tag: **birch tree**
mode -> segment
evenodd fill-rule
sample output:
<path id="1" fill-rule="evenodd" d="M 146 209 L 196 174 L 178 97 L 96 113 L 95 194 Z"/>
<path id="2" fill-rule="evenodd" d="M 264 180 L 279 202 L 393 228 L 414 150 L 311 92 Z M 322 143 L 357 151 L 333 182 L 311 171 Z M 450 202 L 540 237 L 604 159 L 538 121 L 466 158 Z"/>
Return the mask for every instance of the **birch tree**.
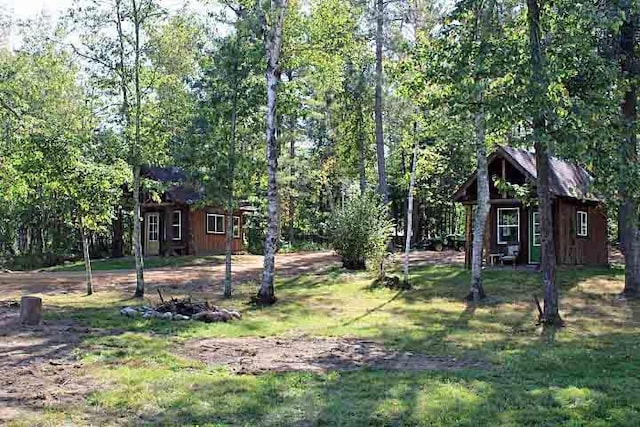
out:
<path id="1" fill-rule="evenodd" d="M 261 284 L 257 296 L 257 302 L 264 304 L 271 304 L 276 301 L 274 285 L 275 273 L 275 257 L 279 236 L 278 191 L 277 175 L 278 163 L 277 118 L 276 114 L 277 100 L 277 90 L 280 78 L 280 56 L 282 45 L 282 33 L 288 4 L 288 0 L 270 0 L 269 7 L 266 11 L 259 11 L 260 17 L 261 32 L 263 37 L 267 64 L 266 69 L 267 100 L 266 123 L 266 144 L 268 187 L 267 193 L 268 203 L 268 226 L 265 240 L 264 255 L 264 264 Z"/>

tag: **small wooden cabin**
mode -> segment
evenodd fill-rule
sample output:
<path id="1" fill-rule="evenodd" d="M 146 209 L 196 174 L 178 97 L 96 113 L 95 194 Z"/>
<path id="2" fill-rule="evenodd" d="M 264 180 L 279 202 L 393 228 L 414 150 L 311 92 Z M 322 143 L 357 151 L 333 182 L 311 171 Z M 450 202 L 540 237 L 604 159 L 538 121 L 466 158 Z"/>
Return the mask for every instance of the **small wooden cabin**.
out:
<path id="1" fill-rule="evenodd" d="M 141 173 L 142 177 L 157 182 L 163 189 L 154 197 L 152 191 L 143 191 L 141 208 L 143 237 L 142 235 L 143 251 L 145 256 L 200 255 L 223 253 L 226 247 L 226 217 L 224 209 L 214 206 L 201 207 L 198 202 L 202 200 L 204 192 L 196 183 L 188 182 L 186 175 L 177 167 L 164 168 L 154 167 L 145 167 Z M 251 209 L 239 209 L 233 212 L 233 237 L 232 250 L 237 253 L 243 249 L 245 217 Z"/>
<path id="2" fill-rule="evenodd" d="M 488 157 L 490 186 L 490 210 L 485 233 L 483 257 L 487 263 L 497 260 L 507 251 L 507 246 L 519 246 L 516 264 L 538 264 L 540 260 L 539 226 L 535 187 L 537 178 L 535 153 L 505 146 L 499 148 Z M 551 189 L 553 201 L 553 218 L 556 259 L 558 265 L 585 265 L 600 266 L 608 264 L 607 220 L 603 202 L 590 191 L 592 177 L 582 168 L 554 157 L 551 160 Z M 477 199 L 476 172 L 455 193 L 454 200 L 466 206 L 466 249 L 465 264 L 470 267 L 473 226 L 473 209 Z M 518 199 L 511 191 L 515 185 L 531 189 L 528 204 Z M 496 186 L 496 182 L 504 183 Z"/>

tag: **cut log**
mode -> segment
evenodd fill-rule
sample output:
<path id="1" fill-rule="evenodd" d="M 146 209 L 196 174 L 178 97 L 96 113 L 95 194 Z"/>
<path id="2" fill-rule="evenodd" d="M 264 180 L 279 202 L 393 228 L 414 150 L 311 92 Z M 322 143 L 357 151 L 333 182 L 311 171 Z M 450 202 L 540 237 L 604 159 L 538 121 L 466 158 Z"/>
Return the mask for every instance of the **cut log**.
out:
<path id="1" fill-rule="evenodd" d="M 21 298 L 20 311 L 20 322 L 25 325 L 37 325 L 41 323 L 42 317 L 42 299 L 38 297 L 28 296 L 24 296 Z"/>

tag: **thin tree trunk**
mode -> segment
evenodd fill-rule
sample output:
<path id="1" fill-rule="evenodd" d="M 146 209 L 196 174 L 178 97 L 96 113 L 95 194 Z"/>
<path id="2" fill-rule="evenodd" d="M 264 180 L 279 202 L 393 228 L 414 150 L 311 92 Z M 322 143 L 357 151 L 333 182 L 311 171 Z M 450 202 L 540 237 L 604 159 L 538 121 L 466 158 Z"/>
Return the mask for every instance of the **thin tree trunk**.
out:
<path id="1" fill-rule="evenodd" d="M 142 246 L 141 206 L 140 199 L 140 165 L 135 165 L 133 169 L 134 182 L 133 183 L 134 212 L 133 219 L 133 247 L 136 270 L 136 288 L 134 297 L 141 298 L 144 296 L 144 266 Z"/>
<path id="2" fill-rule="evenodd" d="M 563 323 L 559 313 L 558 293 L 555 281 L 555 268 L 556 264 L 553 217 L 553 202 L 550 189 L 550 166 L 549 143 L 546 137 L 546 95 L 547 89 L 546 80 L 543 75 L 544 67 L 540 41 L 541 37 L 540 14 L 538 0 L 527 0 L 530 52 L 532 75 L 531 93 L 534 105 L 538 108 L 533 120 L 533 136 L 535 143 L 537 174 L 537 192 L 539 205 L 541 252 L 541 266 L 544 295 L 544 303 L 543 314 L 540 320 L 544 325 L 559 326 Z"/>
<path id="3" fill-rule="evenodd" d="M 289 239 L 289 243 L 293 248 L 294 242 L 294 231 L 295 209 L 295 198 L 293 193 L 296 187 L 296 183 L 295 179 L 291 179 L 291 185 L 288 203 L 289 217 L 288 231 Z M 294 167 L 295 155 L 295 134 L 296 122 L 297 120 L 295 114 L 291 114 L 291 119 L 290 126 L 291 138 L 289 148 L 290 170 L 290 176 L 293 177 L 295 171 Z M 290 76 L 289 80 L 291 80 Z"/>
<path id="4" fill-rule="evenodd" d="M 471 265 L 471 285 L 469 294 L 466 300 L 477 302 L 486 297 L 482 281 L 482 261 L 484 246 L 484 238 L 487 219 L 490 209 L 489 177 L 485 138 L 485 134 L 483 89 L 480 89 L 478 108 L 474 118 L 475 134 L 475 146 L 477 166 L 477 206 L 474 214 Z"/>
<path id="5" fill-rule="evenodd" d="M 494 6 L 493 2 L 484 8 L 481 4 L 476 11 L 476 19 L 473 38 L 481 45 L 476 62 L 476 74 L 474 79 L 477 86 L 476 103 L 477 109 L 474 115 L 475 145 L 477 168 L 477 204 L 473 224 L 473 234 L 471 254 L 471 281 L 470 292 L 465 299 L 477 303 L 486 297 L 482 281 L 482 260 L 484 248 L 486 224 L 490 209 L 490 198 L 488 164 L 486 149 L 485 107 L 484 102 L 485 80 L 480 74 L 484 64 L 486 47 L 485 34 L 488 24 L 487 20 Z"/>
<path id="6" fill-rule="evenodd" d="M 414 123 L 414 142 L 412 164 L 408 195 L 408 204 L 406 217 L 407 228 L 406 226 L 405 243 L 404 264 L 403 268 L 404 272 L 404 283 L 409 284 L 409 256 L 411 245 L 413 225 L 413 206 L 414 198 L 413 194 L 415 185 L 416 173 L 418 154 L 418 139 L 416 133 L 416 123 Z"/>
<path id="7" fill-rule="evenodd" d="M 83 251 L 83 257 L 85 266 L 86 280 L 86 289 L 87 295 L 92 295 L 93 293 L 92 271 L 89 247 L 90 245 L 89 240 L 83 225 L 82 224 L 82 218 L 80 218 L 80 232 L 82 241 Z"/>
<path id="8" fill-rule="evenodd" d="M 637 117 L 638 111 L 637 102 L 637 77 L 639 73 L 639 62 L 635 52 L 635 38 L 638 31 L 637 25 L 638 17 L 632 10 L 628 1 L 625 10 L 626 19 L 621 29 L 620 46 L 622 71 L 629 76 L 629 87 L 625 94 L 621 107 L 624 124 L 625 136 L 620 148 L 620 193 L 622 204 L 619 211 L 621 242 L 625 259 L 625 283 L 622 295 L 628 298 L 640 298 L 640 239 L 638 202 L 631 189 L 635 186 L 635 175 L 629 172 L 637 168 L 638 161 L 637 134 Z"/>
<path id="9" fill-rule="evenodd" d="M 264 304 L 271 304 L 276 301 L 274 285 L 275 273 L 275 256 L 279 235 L 277 170 L 278 166 L 278 153 L 276 113 L 277 99 L 277 88 L 280 76 L 279 63 L 282 39 L 282 32 L 287 5 L 287 0 L 271 0 L 270 10 L 277 18 L 268 29 L 266 15 L 261 15 L 267 60 L 266 76 L 267 90 L 266 134 L 268 186 L 267 196 L 268 200 L 268 225 L 264 251 L 264 264 L 261 284 L 257 297 L 257 302 Z"/>
<path id="10" fill-rule="evenodd" d="M 375 103 L 374 107 L 375 123 L 376 149 L 379 182 L 378 185 L 378 190 L 385 205 L 389 203 L 389 198 L 385 160 L 383 130 L 383 96 L 382 92 L 383 78 L 383 66 L 382 62 L 384 14 L 384 0 L 375 0 L 376 23 L 375 49 L 376 55 L 375 78 Z"/>
<path id="11" fill-rule="evenodd" d="M 359 183 L 360 193 L 364 194 L 366 190 L 366 160 L 365 145 L 366 135 L 364 131 L 364 121 L 362 108 L 362 103 L 360 100 L 358 108 L 358 120 L 357 124 L 358 128 L 358 139 L 357 137 L 359 160 L 358 166 L 359 174 Z"/>
<path id="12" fill-rule="evenodd" d="M 231 129 L 228 164 L 229 164 L 229 170 L 227 196 L 226 253 L 225 260 L 225 279 L 224 283 L 223 296 L 228 299 L 232 294 L 232 266 L 233 222 L 235 162 L 236 129 L 237 117 L 237 94 L 238 90 L 236 85 L 234 89 L 232 102 Z"/>
<path id="13" fill-rule="evenodd" d="M 141 108 L 140 63 L 140 31 L 141 23 L 139 15 L 139 7 L 135 0 L 132 0 L 132 8 L 134 24 L 134 78 L 135 100 L 135 135 L 132 160 L 133 164 L 134 176 L 134 253 L 136 268 L 136 290 L 134 296 L 140 298 L 144 296 L 143 258 L 142 247 L 141 219 L 140 192 L 141 181 L 140 177 L 141 127 Z"/>

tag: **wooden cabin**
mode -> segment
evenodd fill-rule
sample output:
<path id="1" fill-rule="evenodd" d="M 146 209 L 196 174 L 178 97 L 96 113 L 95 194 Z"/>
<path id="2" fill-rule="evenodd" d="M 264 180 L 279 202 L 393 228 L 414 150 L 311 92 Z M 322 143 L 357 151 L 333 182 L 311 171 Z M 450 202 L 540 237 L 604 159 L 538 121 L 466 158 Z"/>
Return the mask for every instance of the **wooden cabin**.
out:
<path id="1" fill-rule="evenodd" d="M 200 255 L 223 253 L 226 249 L 226 224 L 227 218 L 224 209 L 216 206 L 202 206 L 201 202 L 204 196 L 204 191 L 197 183 L 189 182 L 186 176 L 179 168 L 173 167 L 166 168 L 144 167 L 141 173 L 142 177 L 156 182 L 161 189 L 157 192 L 143 191 L 141 207 L 143 237 L 142 235 L 143 251 L 145 256 Z M 244 208 L 233 212 L 233 235 L 232 250 L 237 253 L 243 249 L 245 220 L 251 209 Z"/>
<path id="2" fill-rule="evenodd" d="M 535 188 L 537 175 L 535 154 L 525 150 L 505 146 L 499 148 L 489 156 L 490 208 L 484 239 L 485 250 L 483 256 L 486 263 L 498 263 L 509 249 L 517 248 L 515 264 L 538 264 L 540 260 L 539 224 Z M 580 265 L 603 266 L 608 264 L 607 220 L 603 202 L 590 191 L 592 177 L 582 168 L 554 157 L 550 160 L 551 172 L 550 184 L 553 202 L 553 219 L 556 259 L 558 265 Z M 470 267 L 473 226 L 473 209 L 477 199 L 477 182 L 475 172 L 455 193 L 454 200 L 466 206 L 466 247 L 465 264 Z M 511 191 L 516 188 L 529 189 L 527 197 L 522 197 L 521 192 Z"/>

